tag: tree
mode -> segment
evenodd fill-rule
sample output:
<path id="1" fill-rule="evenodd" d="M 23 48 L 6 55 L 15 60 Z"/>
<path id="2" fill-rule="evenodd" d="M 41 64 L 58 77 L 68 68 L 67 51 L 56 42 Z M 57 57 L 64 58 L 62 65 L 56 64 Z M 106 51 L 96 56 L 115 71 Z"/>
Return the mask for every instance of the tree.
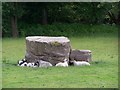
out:
<path id="1" fill-rule="evenodd" d="M 10 20 L 12 33 L 12 36 L 16 38 L 17 37 L 19 36 L 19 32 L 17 26 L 17 22 L 18 18 L 19 18 L 23 15 L 24 11 L 23 9 L 23 5 L 20 5 L 23 3 L 11 2 L 7 2 L 3 3 L 3 18 L 6 19 L 6 20 L 5 24 L 9 23 L 9 19 Z"/>
<path id="2" fill-rule="evenodd" d="M 68 2 L 70 3 L 62 2 L 25 2 L 19 3 L 21 2 L 3 2 L 2 6 L 3 6 L 2 10 L 4 11 L 2 12 L 3 18 L 3 35 L 7 33 L 7 35 L 11 35 L 11 33 L 13 37 L 18 37 L 19 35 L 19 31 L 23 30 L 22 29 L 18 30 L 23 24 L 24 26 L 23 28 L 28 26 L 29 27 L 30 23 L 34 28 L 34 24 L 41 24 L 43 25 L 55 23 L 79 23 L 92 24 L 111 23 L 115 23 L 115 24 L 119 23 L 120 19 L 120 11 L 118 7 L 119 5 L 118 3 L 114 3 L 96 2 Z M 16 23 L 19 22 L 18 24 Z"/>

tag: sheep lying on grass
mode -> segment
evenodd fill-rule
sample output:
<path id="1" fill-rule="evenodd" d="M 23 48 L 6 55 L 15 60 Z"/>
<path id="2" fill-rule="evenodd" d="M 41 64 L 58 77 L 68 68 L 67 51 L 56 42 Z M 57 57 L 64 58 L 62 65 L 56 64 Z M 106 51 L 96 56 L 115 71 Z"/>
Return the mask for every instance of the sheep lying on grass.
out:
<path id="1" fill-rule="evenodd" d="M 36 63 L 27 63 L 27 60 L 23 59 L 19 61 L 18 62 L 18 66 L 25 67 L 23 66 L 32 67 L 36 67 L 38 66 L 34 64 Z"/>
<path id="2" fill-rule="evenodd" d="M 26 60 L 25 59 L 21 59 L 23 60 L 18 61 L 18 66 L 27 66 Z"/>
<path id="3" fill-rule="evenodd" d="M 84 65 L 89 66 L 91 65 L 87 62 L 85 61 L 77 61 L 73 60 L 75 61 L 70 61 L 73 62 L 74 67 L 75 66 L 86 66 Z"/>
<path id="4" fill-rule="evenodd" d="M 27 67 L 36 67 L 38 66 L 34 64 L 36 63 L 27 63 Z"/>
<path id="5" fill-rule="evenodd" d="M 22 63 L 24 64 L 18 65 L 22 67 L 27 66 L 27 63 L 26 62 Z"/>
<path id="6" fill-rule="evenodd" d="M 66 59 L 65 58 L 64 62 L 60 62 L 55 65 L 56 66 L 67 67 L 68 67 L 68 63 Z"/>
<path id="7" fill-rule="evenodd" d="M 39 66 L 37 67 L 49 67 L 54 66 L 49 62 L 41 60 L 38 60 L 35 64 Z"/>
<path id="8" fill-rule="evenodd" d="M 52 64 L 48 62 L 40 60 L 39 60 L 34 63 L 33 62 L 31 63 L 26 63 L 28 62 L 24 59 L 23 59 L 19 61 L 18 62 L 18 66 L 24 67 L 22 66 L 33 67 L 48 67 L 52 66 Z"/>
<path id="9" fill-rule="evenodd" d="M 28 62 L 24 59 L 20 60 L 22 61 L 18 61 L 18 66 L 25 67 L 23 66 L 32 67 L 49 67 L 54 66 L 49 62 L 41 60 L 37 60 L 34 64 L 33 62 L 31 63 L 26 63 Z M 72 62 L 74 66 L 86 66 L 84 65 L 89 66 L 91 65 L 87 62 L 85 61 L 77 61 L 73 60 L 75 61 L 70 61 L 71 64 Z M 55 66 L 68 67 L 68 60 L 66 59 L 65 58 L 64 62 L 60 62 L 55 65 Z"/>

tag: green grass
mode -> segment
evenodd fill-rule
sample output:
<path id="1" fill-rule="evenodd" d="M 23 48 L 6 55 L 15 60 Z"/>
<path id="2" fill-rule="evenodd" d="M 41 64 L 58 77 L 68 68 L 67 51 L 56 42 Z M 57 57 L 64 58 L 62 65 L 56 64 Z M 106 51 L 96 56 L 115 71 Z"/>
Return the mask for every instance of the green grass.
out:
<path id="1" fill-rule="evenodd" d="M 25 51 L 25 38 L 16 39 L 8 38 L 3 38 L 2 44 L 3 46 L 2 56 L 3 54 L 2 61 L 3 59 L 2 70 L 3 74 L 2 81 L 3 88 L 117 88 L 118 86 L 118 41 L 117 34 L 115 33 L 108 34 L 94 35 L 90 36 L 70 37 L 71 43 L 72 48 L 77 49 L 89 49 L 91 50 L 93 55 L 92 54 L 93 61 L 91 62 L 91 66 L 76 67 L 72 66 L 68 67 L 69 68 L 60 67 L 40 68 L 36 68 L 20 67 L 16 66 L 17 61 L 24 57 Z"/>

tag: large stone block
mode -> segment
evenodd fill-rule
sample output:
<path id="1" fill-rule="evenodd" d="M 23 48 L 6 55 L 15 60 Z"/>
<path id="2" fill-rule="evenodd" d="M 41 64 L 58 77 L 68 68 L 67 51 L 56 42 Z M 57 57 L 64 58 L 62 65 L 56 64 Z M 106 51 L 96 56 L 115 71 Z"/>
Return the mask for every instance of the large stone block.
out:
<path id="1" fill-rule="evenodd" d="M 88 62 L 92 60 L 92 54 L 90 50 L 71 50 L 70 55 L 70 61 L 76 60 L 77 61 L 87 61 Z"/>
<path id="2" fill-rule="evenodd" d="M 61 62 L 65 60 L 63 59 L 68 59 L 69 61 L 70 47 L 71 49 L 70 44 L 70 40 L 66 37 L 53 37 L 37 36 L 29 36 L 31 37 L 26 37 L 26 53 L 25 58 L 27 61 L 28 62 L 33 62 L 37 60 L 41 60 L 48 61 L 54 65 L 59 62 Z"/>

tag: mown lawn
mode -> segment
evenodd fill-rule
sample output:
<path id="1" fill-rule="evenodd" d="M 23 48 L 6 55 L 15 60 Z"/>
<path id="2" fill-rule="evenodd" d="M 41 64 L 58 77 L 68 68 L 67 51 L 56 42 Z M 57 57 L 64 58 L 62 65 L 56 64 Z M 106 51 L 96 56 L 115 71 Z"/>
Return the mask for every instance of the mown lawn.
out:
<path id="1" fill-rule="evenodd" d="M 24 57 L 25 51 L 25 38 L 14 39 L 10 38 L 3 38 L 2 49 L 3 47 L 2 56 L 2 62 L 3 60 L 2 69 L 3 76 L 2 78 L 2 82 L 3 88 L 117 88 L 118 86 L 118 40 L 117 33 L 109 33 L 104 35 L 104 34 L 88 36 L 72 37 L 70 37 L 71 43 L 72 48 L 77 49 L 89 49 L 92 51 L 93 57 L 92 56 L 93 60 L 91 63 L 91 66 L 76 67 L 72 66 L 71 66 L 67 68 L 60 67 L 40 68 L 36 68 L 20 67 L 16 66 L 18 60 L 22 59 Z"/>

